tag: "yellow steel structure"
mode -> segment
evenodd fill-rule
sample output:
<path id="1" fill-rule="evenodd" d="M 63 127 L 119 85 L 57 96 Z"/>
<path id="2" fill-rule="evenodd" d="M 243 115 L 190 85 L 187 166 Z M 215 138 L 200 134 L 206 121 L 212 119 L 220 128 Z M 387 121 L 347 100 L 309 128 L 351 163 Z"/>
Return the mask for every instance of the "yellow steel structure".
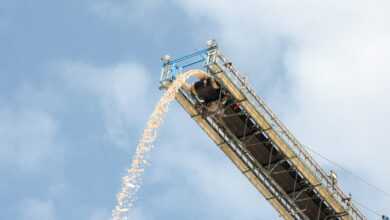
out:
<path id="1" fill-rule="evenodd" d="M 164 62 L 161 79 L 161 88 L 165 87 L 174 79 L 175 75 L 194 68 L 200 68 L 196 71 L 204 71 L 212 77 L 222 86 L 224 91 L 233 101 L 236 107 L 233 111 L 229 106 L 222 107 L 225 115 L 219 116 L 203 114 L 199 108 L 201 104 L 191 92 L 181 89 L 175 98 L 185 110 L 225 154 L 279 213 L 285 219 L 338 219 L 347 220 L 358 219 L 367 219 L 356 207 L 351 200 L 335 183 L 329 175 L 319 165 L 266 105 L 262 99 L 258 97 L 250 87 L 245 79 L 221 53 L 214 42 L 210 42 L 208 48 L 173 61 L 168 57 L 164 57 Z M 254 134 L 240 137 L 233 131 L 241 126 L 245 130 L 248 126 L 248 122 L 254 129 Z M 230 110 L 233 114 L 227 115 Z"/>

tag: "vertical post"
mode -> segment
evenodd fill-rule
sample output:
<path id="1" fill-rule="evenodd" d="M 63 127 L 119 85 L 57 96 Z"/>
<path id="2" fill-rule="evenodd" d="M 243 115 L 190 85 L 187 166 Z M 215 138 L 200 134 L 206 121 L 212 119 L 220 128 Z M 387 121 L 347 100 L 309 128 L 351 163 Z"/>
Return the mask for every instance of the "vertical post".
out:
<path id="1" fill-rule="evenodd" d="M 216 62 L 217 52 L 217 47 L 218 49 L 217 43 L 214 39 L 207 41 L 208 50 L 207 53 L 207 57 L 205 65 L 208 66 Z"/>
<path id="2" fill-rule="evenodd" d="M 160 84 L 161 82 L 160 89 L 168 88 L 166 87 L 170 84 L 171 76 L 171 57 L 168 55 L 163 55 L 165 56 L 161 57 L 161 61 L 163 62 L 162 71 L 161 69 Z"/>
<path id="3" fill-rule="evenodd" d="M 161 81 L 167 80 L 169 77 L 171 65 L 170 60 L 171 62 L 171 57 L 168 55 L 163 55 L 165 56 L 161 57 L 161 62 L 162 60 L 163 64 L 160 80 Z"/>

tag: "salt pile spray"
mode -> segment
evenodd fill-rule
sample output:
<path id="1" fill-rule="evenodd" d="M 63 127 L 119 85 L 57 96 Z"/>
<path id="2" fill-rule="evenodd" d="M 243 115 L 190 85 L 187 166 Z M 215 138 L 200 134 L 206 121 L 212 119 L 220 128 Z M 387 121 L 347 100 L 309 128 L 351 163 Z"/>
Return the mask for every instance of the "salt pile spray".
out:
<path id="1" fill-rule="evenodd" d="M 169 87 L 157 104 L 149 119 L 137 146 L 135 153 L 132 160 L 131 166 L 127 171 L 126 175 L 122 177 L 121 191 L 117 195 L 117 205 L 112 211 L 112 220 L 124 220 L 128 218 L 128 210 L 133 207 L 135 200 L 136 193 L 140 188 L 144 169 L 148 162 L 145 156 L 153 149 L 153 143 L 157 136 L 157 130 L 162 124 L 165 114 L 167 113 L 169 104 L 174 100 L 177 92 L 190 76 L 194 74 L 195 70 L 191 70 L 182 74 L 179 74 L 176 79 Z"/>

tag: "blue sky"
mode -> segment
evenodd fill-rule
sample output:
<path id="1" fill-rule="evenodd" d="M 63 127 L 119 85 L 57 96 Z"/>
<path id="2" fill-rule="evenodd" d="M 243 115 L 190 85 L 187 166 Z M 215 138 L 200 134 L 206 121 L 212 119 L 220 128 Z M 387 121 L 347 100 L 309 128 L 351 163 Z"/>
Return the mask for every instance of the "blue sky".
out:
<path id="1" fill-rule="evenodd" d="M 85 219 L 90 220 L 108 219 L 115 204 L 115 195 L 120 189 L 120 179 L 128 165 L 147 118 L 161 94 L 158 88 L 161 56 L 168 53 L 174 56 L 182 55 L 203 47 L 207 39 L 216 38 L 222 50 L 249 79 L 257 91 L 303 142 L 362 177 L 385 190 L 390 191 L 390 172 L 387 165 L 390 100 L 388 96 L 390 89 L 390 21 L 388 1 L 303 1 L 296 3 L 281 1 L 215 1 L 197 0 L 143 1 L 121 0 L 17 1 L 3 0 L 0 5 L 0 173 L 3 178 L 0 182 L 0 219 L 35 220 Z M 157 219 L 279 219 L 278 215 L 175 102 L 160 132 L 136 207 L 131 214 L 132 219 L 142 220 Z M 341 186 L 358 201 L 382 213 L 390 213 L 388 198 L 328 163 L 320 160 L 325 169 L 334 169 L 338 172 Z M 369 217 L 376 217 L 364 209 Z"/>

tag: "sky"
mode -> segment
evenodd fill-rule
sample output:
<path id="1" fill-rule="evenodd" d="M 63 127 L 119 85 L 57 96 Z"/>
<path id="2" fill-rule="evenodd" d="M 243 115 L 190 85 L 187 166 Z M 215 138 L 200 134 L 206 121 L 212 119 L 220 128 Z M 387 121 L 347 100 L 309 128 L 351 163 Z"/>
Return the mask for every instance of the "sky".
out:
<path id="1" fill-rule="evenodd" d="M 293 132 L 301 142 L 350 171 L 346 171 L 314 155 L 326 170 L 335 170 L 338 175 L 339 183 L 346 193 L 351 193 L 353 200 L 381 214 L 390 214 L 390 197 L 354 177 L 350 172 L 390 193 L 390 182 L 388 132 L 390 128 L 390 13 L 390 2 L 385 0 L 326 1 L 304 0 L 297 2 L 288 1 L 178 0 L 117 0 L 19 1 L 3 0 L 0 4 L 0 177 L 0 219 L 31 220 L 98 220 L 109 219 L 121 181 L 149 115 L 162 93 L 158 89 L 162 55 L 169 54 L 178 57 L 204 47 L 208 39 L 216 39 L 222 51 L 249 80 L 253 87 Z M 155 145 L 135 209 L 130 214 L 130 219 L 140 220 L 163 219 L 253 219 L 276 220 L 281 218 L 177 103 L 173 103 Z M 359 206 L 370 219 L 380 219 L 372 211 Z"/>

